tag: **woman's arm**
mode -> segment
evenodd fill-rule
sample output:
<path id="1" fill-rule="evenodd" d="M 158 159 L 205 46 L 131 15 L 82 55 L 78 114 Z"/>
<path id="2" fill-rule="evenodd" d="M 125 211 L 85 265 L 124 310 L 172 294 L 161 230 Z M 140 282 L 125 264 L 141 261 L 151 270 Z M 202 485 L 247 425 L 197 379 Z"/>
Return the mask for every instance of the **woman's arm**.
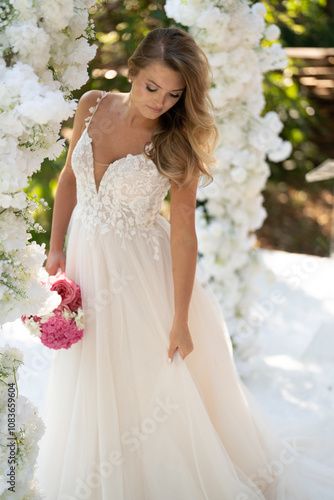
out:
<path id="1" fill-rule="evenodd" d="M 89 108 L 95 105 L 98 97 L 100 97 L 100 92 L 96 91 L 89 91 L 83 95 L 79 101 L 74 120 L 73 131 L 67 156 L 65 165 L 60 175 L 57 188 L 53 210 L 51 238 L 50 239 L 50 248 L 46 264 L 46 270 L 50 275 L 54 275 L 58 270 L 65 271 L 65 264 L 66 260 L 64 250 L 64 240 L 72 212 L 76 204 L 76 179 L 71 164 L 71 159 L 74 148 L 80 137 L 85 125 L 84 119 L 89 115 Z"/>
<path id="2" fill-rule="evenodd" d="M 174 289 L 174 299 L 175 311 L 173 323 L 170 334 L 170 344 L 168 355 L 172 362 L 176 348 L 183 359 L 193 350 L 193 345 L 188 326 L 188 316 L 189 308 L 193 287 L 197 261 L 197 240 L 195 226 L 196 194 L 197 190 L 198 180 L 196 177 L 187 188 L 179 189 L 176 184 L 172 181 L 171 188 L 170 220 L 171 226 L 171 246 L 172 266 Z"/>

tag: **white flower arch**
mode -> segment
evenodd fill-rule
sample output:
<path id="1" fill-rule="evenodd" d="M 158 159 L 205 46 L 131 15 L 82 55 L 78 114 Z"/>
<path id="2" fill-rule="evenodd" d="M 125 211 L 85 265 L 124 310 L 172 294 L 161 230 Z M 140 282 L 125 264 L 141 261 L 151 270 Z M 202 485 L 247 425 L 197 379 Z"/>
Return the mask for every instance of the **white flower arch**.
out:
<path id="1" fill-rule="evenodd" d="M 14 320 L 24 314 L 35 314 L 53 309 L 53 295 L 40 281 L 47 276 L 41 266 L 45 259 L 44 247 L 28 241 L 31 236 L 29 231 L 37 226 L 32 219 L 31 212 L 36 206 L 36 201 L 28 199 L 23 190 L 27 185 L 29 177 L 39 169 L 44 158 L 57 158 L 64 147 L 64 140 L 58 140 L 61 122 L 72 116 L 76 108 L 76 102 L 70 99 L 70 91 L 81 87 L 88 79 L 87 64 L 94 57 L 96 50 L 95 46 L 90 45 L 86 35 L 90 29 L 87 9 L 96 2 L 89 0 L 8 0 L 0 5 L 0 223 L 0 324 Z"/>
<path id="2" fill-rule="evenodd" d="M 266 7 L 261 3 L 250 4 L 245 0 L 166 0 L 165 10 L 168 16 L 186 27 L 207 55 L 213 71 L 213 86 L 210 94 L 216 109 L 220 140 L 217 150 L 219 166 L 213 182 L 208 188 L 199 188 L 198 199 L 205 204 L 197 209 L 197 228 L 199 244 L 200 266 L 204 271 L 204 275 L 211 285 L 221 304 L 235 348 L 236 362 L 241 375 L 246 375 L 250 368 L 249 359 L 256 346 L 255 337 L 257 328 L 252 320 L 251 306 L 257 295 L 253 283 L 259 264 L 258 254 L 254 247 L 255 238 L 254 231 L 261 227 L 266 216 L 261 192 L 270 173 L 266 157 L 277 163 L 291 154 L 291 144 L 278 136 L 283 126 L 276 112 L 271 112 L 261 115 L 265 102 L 262 86 L 263 74 L 270 70 L 283 68 L 288 64 L 285 52 L 277 41 L 280 31 L 276 25 L 267 26 L 265 19 Z"/>
<path id="3" fill-rule="evenodd" d="M 82 86 L 88 79 L 87 64 L 94 57 L 96 49 L 90 45 L 85 35 L 90 29 L 88 18 L 88 9 L 96 0 L 7 0 L 0 4 L 0 324 L 17 319 L 22 315 L 49 313 L 56 305 L 53 293 L 40 282 L 48 276 L 42 267 L 45 257 L 44 247 L 30 241 L 30 230 L 36 228 L 31 212 L 36 207 L 36 201 L 28 199 L 23 189 L 27 186 L 29 177 L 40 168 L 45 157 L 52 159 L 59 156 L 64 146 L 64 140 L 58 140 L 61 122 L 72 116 L 76 108 L 76 102 L 70 99 L 69 92 Z M 6 447 L 0 448 L 0 497 L 4 500 L 14 498 L 42 498 L 37 481 L 33 477 L 38 448 L 37 444 L 44 431 L 44 425 L 35 408 L 27 398 L 17 394 L 15 388 L 15 431 L 20 440 L 20 453 L 17 457 L 14 493 L 8 489 L 8 451 Z M 9 435 L 7 411 L 9 388 L 17 369 L 23 360 L 22 352 L 6 345 L 0 349 L 0 443 L 8 443 L 8 439 L 14 439 L 13 435 Z"/>

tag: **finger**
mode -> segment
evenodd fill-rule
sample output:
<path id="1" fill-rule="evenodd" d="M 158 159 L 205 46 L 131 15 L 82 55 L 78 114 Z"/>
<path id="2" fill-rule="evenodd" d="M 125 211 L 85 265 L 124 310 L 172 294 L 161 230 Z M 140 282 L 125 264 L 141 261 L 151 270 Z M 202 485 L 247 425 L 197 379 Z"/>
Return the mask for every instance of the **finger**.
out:
<path id="1" fill-rule="evenodd" d="M 46 265 L 45 268 L 45 269 L 50 276 L 51 274 L 51 266 Z"/>
<path id="2" fill-rule="evenodd" d="M 55 266 L 46 266 L 46 271 L 48 272 L 49 276 L 54 276 L 55 274 Z"/>
<path id="3" fill-rule="evenodd" d="M 168 362 L 171 363 L 172 363 L 174 356 L 176 348 L 177 347 L 171 346 L 170 347 L 168 353 Z"/>

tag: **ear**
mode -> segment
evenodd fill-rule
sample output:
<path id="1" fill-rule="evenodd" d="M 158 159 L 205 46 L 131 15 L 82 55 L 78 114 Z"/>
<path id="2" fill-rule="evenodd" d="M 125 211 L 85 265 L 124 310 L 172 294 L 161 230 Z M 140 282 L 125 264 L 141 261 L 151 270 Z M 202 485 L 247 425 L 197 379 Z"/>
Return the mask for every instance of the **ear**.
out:
<path id="1" fill-rule="evenodd" d="M 132 83 L 134 76 L 135 78 L 136 73 L 136 69 L 134 65 L 131 61 L 129 61 L 128 68 L 128 78 Z"/>

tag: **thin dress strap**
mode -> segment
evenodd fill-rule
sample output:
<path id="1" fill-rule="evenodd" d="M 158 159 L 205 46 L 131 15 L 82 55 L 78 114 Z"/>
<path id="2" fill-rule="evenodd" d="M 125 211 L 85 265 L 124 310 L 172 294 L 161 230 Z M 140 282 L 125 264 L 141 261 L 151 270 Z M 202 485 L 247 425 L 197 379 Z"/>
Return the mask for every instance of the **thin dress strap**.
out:
<path id="1" fill-rule="evenodd" d="M 100 103 L 105 96 L 109 93 L 105 91 L 101 91 L 101 97 L 98 98 L 96 102 L 96 105 L 88 109 L 90 110 L 88 111 L 92 114 L 85 118 L 86 124 L 86 128 L 88 131 L 88 128 L 93 117 L 98 108 Z"/>

